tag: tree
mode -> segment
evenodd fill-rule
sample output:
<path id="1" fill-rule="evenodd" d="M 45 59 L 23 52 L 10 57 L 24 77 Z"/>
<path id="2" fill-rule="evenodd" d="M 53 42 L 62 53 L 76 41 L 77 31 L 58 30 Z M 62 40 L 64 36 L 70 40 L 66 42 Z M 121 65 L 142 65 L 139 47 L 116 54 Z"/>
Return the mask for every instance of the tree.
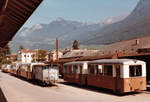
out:
<path id="1" fill-rule="evenodd" d="M 11 62 L 8 58 L 7 60 L 7 57 L 4 57 L 1 62 L 1 64 L 11 64 Z"/>
<path id="2" fill-rule="evenodd" d="M 11 53 L 10 47 L 11 46 L 7 45 L 3 48 L 2 49 L 2 53 L 3 51 L 4 55 L 10 55 Z"/>
<path id="3" fill-rule="evenodd" d="M 48 53 L 44 50 L 38 50 L 37 55 L 37 61 L 45 61 L 46 58 L 45 58 L 47 54 Z"/>
<path id="4" fill-rule="evenodd" d="M 24 48 L 23 45 L 20 45 L 19 48 L 21 50 L 25 49 Z"/>
<path id="5" fill-rule="evenodd" d="M 79 49 L 79 45 L 77 40 L 74 40 L 72 47 L 74 50 Z"/>
<path id="6" fill-rule="evenodd" d="M 5 64 L 10 63 L 10 61 L 8 62 L 6 58 L 6 56 L 11 54 L 11 51 L 9 45 L 4 46 L 6 47 L 0 49 L 0 63 L 4 64 L 7 63 Z"/>

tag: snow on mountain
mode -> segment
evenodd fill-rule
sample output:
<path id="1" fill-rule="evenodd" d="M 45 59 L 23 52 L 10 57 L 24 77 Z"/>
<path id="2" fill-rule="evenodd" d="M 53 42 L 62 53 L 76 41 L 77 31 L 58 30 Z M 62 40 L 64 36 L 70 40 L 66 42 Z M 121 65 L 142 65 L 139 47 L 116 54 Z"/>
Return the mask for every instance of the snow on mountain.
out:
<path id="1" fill-rule="evenodd" d="M 60 47 L 64 47 L 72 44 L 73 40 L 78 39 L 76 40 L 81 40 L 85 39 L 89 37 L 89 38 L 91 37 L 91 33 L 96 31 L 104 26 L 116 21 L 116 18 L 111 18 L 107 20 L 99 22 L 93 23 L 85 23 L 76 21 L 66 20 L 62 18 L 57 18 L 57 19 L 53 21 L 48 24 L 37 24 L 30 28 L 24 28 L 18 32 L 18 33 L 11 44 L 14 50 L 15 48 L 16 50 L 19 45 L 23 45 L 27 48 L 34 48 L 39 49 L 44 48 L 42 49 L 49 48 L 55 48 L 55 38 L 59 36 L 60 44 L 61 42 Z M 121 18 L 123 17 L 119 17 L 118 20 L 120 20 L 119 18 L 123 19 Z M 111 19 L 111 23 L 110 20 Z"/>
<path id="2" fill-rule="evenodd" d="M 32 27 L 32 30 L 36 30 L 41 29 L 44 27 L 40 24 L 36 24 L 36 25 Z"/>
<path id="3" fill-rule="evenodd" d="M 24 28 L 20 31 L 18 32 L 20 33 L 19 36 L 25 37 L 29 35 L 35 31 L 43 28 L 43 25 L 41 24 L 38 24 L 34 25 L 34 26 L 30 28 L 25 28 L 24 30 Z"/>

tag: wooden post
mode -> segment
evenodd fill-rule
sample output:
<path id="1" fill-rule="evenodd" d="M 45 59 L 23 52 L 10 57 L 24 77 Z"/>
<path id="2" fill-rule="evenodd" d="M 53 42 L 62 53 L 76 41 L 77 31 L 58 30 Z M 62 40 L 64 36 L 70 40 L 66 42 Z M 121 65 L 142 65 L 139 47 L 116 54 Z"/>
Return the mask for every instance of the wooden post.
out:
<path id="1" fill-rule="evenodd" d="M 58 38 L 56 38 L 56 62 L 59 72 L 60 75 L 60 70 L 61 70 L 59 66 L 59 62 L 58 64 L 59 60 L 58 56 L 59 58 L 58 53 L 58 45 L 59 47 L 58 42 Z"/>
<path id="2" fill-rule="evenodd" d="M 58 57 L 58 38 L 56 38 L 56 62 L 58 63 L 59 58 Z"/>

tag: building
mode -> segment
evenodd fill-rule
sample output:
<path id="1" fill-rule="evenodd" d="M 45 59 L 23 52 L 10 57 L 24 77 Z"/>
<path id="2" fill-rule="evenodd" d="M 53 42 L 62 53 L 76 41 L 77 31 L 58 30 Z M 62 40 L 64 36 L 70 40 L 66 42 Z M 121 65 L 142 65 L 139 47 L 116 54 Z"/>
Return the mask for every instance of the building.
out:
<path id="1" fill-rule="evenodd" d="M 92 57 L 97 55 L 98 50 L 71 50 L 66 52 L 65 50 L 65 54 L 59 59 L 59 72 L 63 77 L 63 64 L 69 62 L 83 60 L 89 60 L 90 57 L 91 59 Z M 86 59 L 87 57 L 88 59 Z"/>
<path id="2" fill-rule="evenodd" d="M 84 49 L 86 50 L 72 50 L 64 54 L 61 58 L 62 59 L 67 59 L 78 58 L 87 57 L 88 56 L 89 57 L 98 55 L 97 54 L 98 50 L 90 50 Z"/>
<path id="3" fill-rule="evenodd" d="M 7 56 L 6 55 L 7 60 L 10 60 L 8 61 L 13 62 L 17 60 L 17 55 L 16 54 L 12 54 Z"/>
<path id="4" fill-rule="evenodd" d="M 55 50 L 54 50 L 50 51 L 50 53 L 48 55 L 48 60 L 51 62 L 55 62 L 57 59 L 57 51 Z M 58 59 L 62 57 L 63 54 L 64 53 L 59 50 L 58 53 Z"/>
<path id="5" fill-rule="evenodd" d="M 37 58 L 37 50 L 32 50 L 26 49 L 28 50 L 23 49 L 23 50 L 18 51 L 18 56 L 17 57 L 18 61 L 22 62 L 23 63 L 28 63 L 35 62 Z"/>
<path id="6" fill-rule="evenodd" d="M 144 37 L 138 38 L 127 40 L 122 41 L 118 42 L 108 45 L 107 46 L 103 48 L 98 51 L 91 52 L 89 51 L 84 51 L 80 50 L 76 51 L 76 50 L 68 52 L 64 55 L 62 57 L 59 62 L 60 64 L 60 69 L 64 68 L 63 67 L 63 64 L 67 62 L 78 61 L 94 60 L 103 59 L 110 59 L 125 58 L 141 60 L 146 62 L 147 72 L 147 81 L 150 81 L 150 36 L 146 36 Z"/>
<path id="7" fill-rule="evenodd" d="M 112 58 L 126 58 L 135 59 L 142 60 L 146 62 L 147 72 L 147 81 L 150 81 L 150 36 L 144 36 L 146 37 L 137 38 L 123 41 L 117 42 L 113 44 L 109 45 L 106 47 L 102 49 L 98 52 L 98 56 L 103 56 L 101 55 L 105 56 L 112 55 Z"/>

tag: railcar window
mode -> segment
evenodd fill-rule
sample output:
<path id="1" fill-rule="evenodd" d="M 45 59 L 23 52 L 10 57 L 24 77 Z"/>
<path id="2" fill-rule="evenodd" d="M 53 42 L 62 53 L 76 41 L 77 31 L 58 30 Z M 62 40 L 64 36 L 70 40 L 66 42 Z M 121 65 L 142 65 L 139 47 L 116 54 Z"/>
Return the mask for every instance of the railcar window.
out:
<path id="1" fill-rule="evenodd" d="M 91 74 L 99 74 L 99 70 L 98 65 L 88 65 L 88 73 Z"/>
<path id="2" fill-rule="evenodd" d="M 79 65 L 79 70 L 78 70 L 81 75 L 82 73 L 82 65 Z"/>
<path id="3" fill-rule="evenodd" d="M 45 66 L 45 69 L 50 69 L 51 66 Z"/>
<path id="4" fill-rule="evenodd" d="M 68 69 L 67 66 L 64 66 L 64 73 L 68 73 Z"/>
<path id="5" fill-rule="evenodd" d="M 30 71 L 30 66 L 27 66 L 27 71 Z"/>
<path id="6" fill-rule="evenodd" d="M 23 70 L 28 71 L 29 69 L 30 68 L 26 65 L 21 65 L 21 70 Z"/>
<path id="7" fill-rule="evenodd" d="M 76 74 L 78 73 L 78 66 L 77 65 L 73 65 L 73 73 Z"/>
<path id="8" fill-rule="evenodd" d="M 88 67 L 89 71 L 88 69 L 89 74 L 94 74 L 95 70 L 94 72 L 94 65 L 88 65 Z"/>
<path id="9" fill-rule="evenodd" d="M 143 66 L 139 65 L 132 66 L 134 65 L 130 66 L 129 67 L 129 73 L 130 77 L 142 76 L 142 67 Z"/>
<path id="10" fill-rule="evenodd" d="M 112 76 L 112 69 L 113 69 L 112 65 L 104 65 L 104 75 L 108 76 Z"/>
<path id="11" fill-rule="evenodd" d="M 42 70 L 46 69 L 45 68 L 45 66 L 42 66 Z M 37 66 L 37 68 L 41 68 L 39 67 Z"/>

